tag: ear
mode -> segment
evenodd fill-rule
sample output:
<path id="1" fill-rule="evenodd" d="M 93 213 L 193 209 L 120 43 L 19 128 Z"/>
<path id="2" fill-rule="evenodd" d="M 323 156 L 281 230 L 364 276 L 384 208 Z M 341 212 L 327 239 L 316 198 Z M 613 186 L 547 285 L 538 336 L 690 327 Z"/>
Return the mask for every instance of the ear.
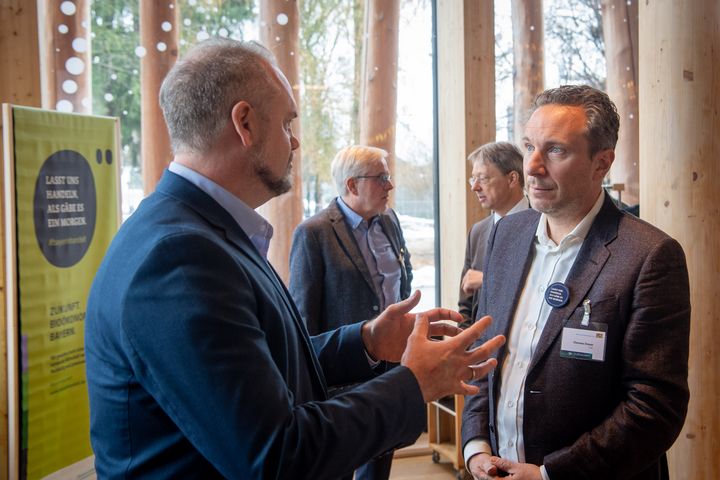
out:
<path id="1" fill-rule="evenodd" d="M 595 154 L 595 156 L 593 160 L 595 164 L 593 175 L 594 179 L 601 179 L 605 177 L 609 171 L 611 167 L 614 160 L 615 156 L 614 150 L 610 149 L 605 149 Z"/>
<path id="2" fill-rule="evenodd" d="M 519 186 L 519 174 L 518 172 L 513 170 L 509 174 L 509 185 L 510 187 Z"/>
<path id="3" fill-rule="evenodd" d="M 247 101 L 240 101 L 233 106 L 231 113 L 231 120 L 233 124 L 233 129 L 238 136 L 245 147 L 251 146 L 257 143 L 259 139 L 259 120 L 257 112 Z"/>
<path id="4" fill-rule="evenodd" d="M 346 187 L 349 193 L 354 195 L 358 195 L 357 183 L 357 179 L 354 177 L 349 177 L 345 182 Z"/>

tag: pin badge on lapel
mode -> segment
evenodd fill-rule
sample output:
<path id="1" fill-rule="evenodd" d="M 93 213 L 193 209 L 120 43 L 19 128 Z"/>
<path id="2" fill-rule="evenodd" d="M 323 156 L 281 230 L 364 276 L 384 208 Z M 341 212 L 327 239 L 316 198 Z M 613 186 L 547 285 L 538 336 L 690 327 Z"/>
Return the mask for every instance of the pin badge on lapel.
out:
<path id="1" fill-rule="evenodd" d="M 545 300 L 551 307 L 556 308 L 560 308 L 564 306 L 568 303 L 569 299 L 569 290 L 567 286 L 561 282 L 556 282 L 547 287 L 545 294 Z"/>

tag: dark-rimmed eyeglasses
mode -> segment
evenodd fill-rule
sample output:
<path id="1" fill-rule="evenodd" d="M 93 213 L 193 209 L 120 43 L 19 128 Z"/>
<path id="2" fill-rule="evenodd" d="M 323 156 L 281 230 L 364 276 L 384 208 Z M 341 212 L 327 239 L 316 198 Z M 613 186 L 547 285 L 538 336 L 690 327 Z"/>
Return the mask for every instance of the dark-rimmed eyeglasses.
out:
<path id="1" fill-rule="evenodd" d="M 356 178 L 372 178 L 376 180 L 379 184 L 384 186 L 386 184 L 391 181 L 392 181 L 392 175 L 388 174 L 379 174 L 377 175 L 362 175 L 354 177 Z"/>

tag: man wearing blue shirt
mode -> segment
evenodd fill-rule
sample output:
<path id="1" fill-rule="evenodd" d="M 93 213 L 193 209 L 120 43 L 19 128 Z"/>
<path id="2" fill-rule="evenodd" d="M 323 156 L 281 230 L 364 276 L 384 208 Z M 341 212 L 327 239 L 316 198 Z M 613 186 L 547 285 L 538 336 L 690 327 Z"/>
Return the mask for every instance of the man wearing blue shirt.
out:
<path id="1" fill-rule="evenodd" d="M 339 151 L 332 161 L 331 170 L 339 196 L 324 210 L 300 224 L 294 233 L 290 257 L 290 275 L 289 290 L 311 335 L 376 317 L 385 307 L 408 297 L 411 291 L 412 272 L 409 255 L 396 213 L 387 206 L 389 193 L 394 187 L 387 165 L 387 151 L 369 146 L 350 146 Z M 386 480 L 389 476 L 393 452 L 389 452 L 357 470 L 355 474 L 356 480 Z"/>

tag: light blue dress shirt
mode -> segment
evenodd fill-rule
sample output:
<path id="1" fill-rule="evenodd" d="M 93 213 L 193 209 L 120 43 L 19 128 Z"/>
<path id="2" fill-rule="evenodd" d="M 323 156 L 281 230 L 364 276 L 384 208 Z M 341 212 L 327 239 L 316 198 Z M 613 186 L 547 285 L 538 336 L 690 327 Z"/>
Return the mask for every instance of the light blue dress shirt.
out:
<path id="1" fill-rule="evenodd" d="M 260 215 L 234 195 L 216 183 L 197 172 L 173 160 L 168 167 L 169 171 L 183 177 L 209 195 L 229 213 L 247 235 L 255 247 L 266 260 L 270 241 L 273 235 L 273 227 Z"/>
<path id="2" fill-rule="evenodd" d="M 401 270 L 399 261 L 387 236 L 383 229 L 378 215 L 367 221 L 355 212 L 344 202 L 342 198 L 338 196 L 338 204 L 345 217 L 347 223 L 351 229 L 370 273 L 376 291 L 380 296 L 380 311 L 384 310 L 388 305 L 398 302 L 400 298 Z"/>

